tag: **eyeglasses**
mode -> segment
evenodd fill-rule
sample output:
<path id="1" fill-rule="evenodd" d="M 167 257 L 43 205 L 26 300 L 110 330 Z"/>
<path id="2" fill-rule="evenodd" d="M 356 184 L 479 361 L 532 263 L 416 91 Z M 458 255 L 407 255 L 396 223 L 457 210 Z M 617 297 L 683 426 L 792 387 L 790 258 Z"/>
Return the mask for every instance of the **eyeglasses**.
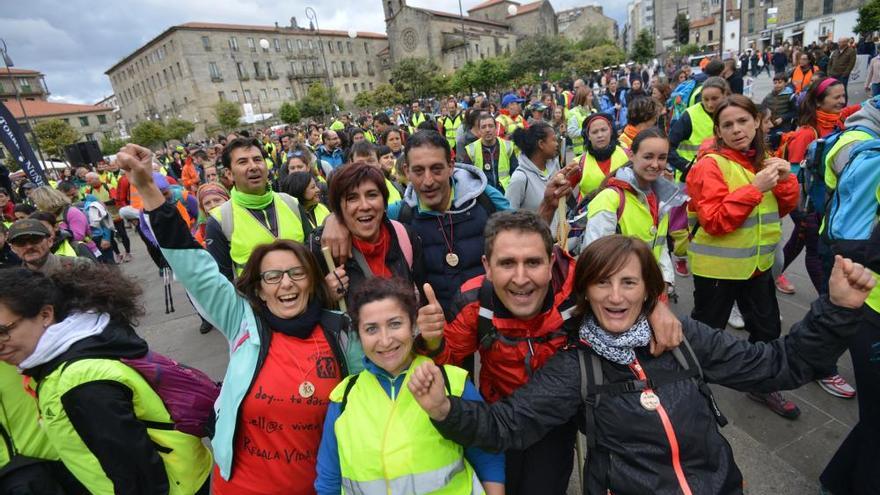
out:
<path id="1" fill-rule="evenodd" d="M 4 342 L 8 341 L 10 337 L 10 333 L 25 317 L 21 317 L 10 324 L 4 325 L 0 325 L 0 342 Z"/>
<path id="2" fill-rule="evenodd" d="M 294 281 L 304 280 L 308 274 L 302 267 L 296 267 L 285 270 L 269 270 L 261 273 L 260 277 L 262 281 L 268 284 L 278 284 L 282 281 L 284 274 L 287 274 L 290 279 Z"/>

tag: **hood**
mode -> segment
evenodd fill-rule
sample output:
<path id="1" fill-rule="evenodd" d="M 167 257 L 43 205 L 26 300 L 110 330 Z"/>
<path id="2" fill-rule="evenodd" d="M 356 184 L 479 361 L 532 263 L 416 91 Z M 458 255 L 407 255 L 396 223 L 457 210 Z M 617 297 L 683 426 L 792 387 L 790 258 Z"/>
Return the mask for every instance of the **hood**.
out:
<path id="1" fill-rule="evenodd" d="M 846 128 L 861 126 L 869 128 L 880 134 L 880 108 L 876 105 L 880 105 L 880 98 L 874 98 L 863 103 L 860 109 L 846 119 L 845 124 Z"/>
<path id="2" fill-rule="evenodd" d="M 518 169 L 546 183 L 555 173 L 559 171 L 559 166 L 558 157 L 551 160 L 546 163 L 546 173 L 542 171 L 524 154 L 520 154 L 517 159 L 518 161 Z"/>
<path id="3" fill-rule="evenodd" d="M 112 319 L 100 334 L 88 337 L 73 344 L 62 354 L 46 363 L 27 370 L 22 370 L 23 374 L 33 377 L 38 380 L 42 379 L 62 364 L 69 361 L 90 358 L 104 358 L 114 359 L 127 358 L 132 359 L 144 356 L 149 350 L 146 341 L 136 334 L 132 326 Z"/>
<path id="4" fill-rule="evenodd" d="M 661 216 L 672 208 L 683 205 L 689 198 L 683 191 L 685 185 L 676 183 L 662 176 L 651 185 L 651 190 L 655 195 L 659 203 L 659 211 Z M 640 189 L 637 179 L 630 163 L 616 170 L 613 177 L 609 180 L 608 184 L 617 186 L 638 195 L 644 199 L 647 192 Z"/>
<path id="5" fill-rule="evenodd" d="M 480 170 L 472 165 L 460 163 L 455 163 L 454 167 L 453 175 L 451 179 L 454 193 L 452 207 L 445 213 L 454 214 L 467 210 L 470 207 L 472 202 L 484 191 L 488 183 L 485 174 Z M 403 199 L 409 206 L 416 208 L 418 204 L 418 196 L 412 184 L 408 184 Z"/>
<path id="6" fill-rule="evenodd" d="M 778 94 L 777 92 L 777 96 L 785 95 L 786 96 L 790 96 L 794 94 L 794 88 L 789 85 L 787 85 L 783 87 L 783 88 Z"/>
<path id="7" fill-rule="evenodd" d="M 736 162 L 753 172 L 755 172 L 751 157 L 750 157 L 743 153 L 729 148 L 725 146 L 716 146 L 714 139 L 708 139 L 702 143 L 696 161 L 698 161 L 704 156 L 708 154 L 717 154 Z"/>

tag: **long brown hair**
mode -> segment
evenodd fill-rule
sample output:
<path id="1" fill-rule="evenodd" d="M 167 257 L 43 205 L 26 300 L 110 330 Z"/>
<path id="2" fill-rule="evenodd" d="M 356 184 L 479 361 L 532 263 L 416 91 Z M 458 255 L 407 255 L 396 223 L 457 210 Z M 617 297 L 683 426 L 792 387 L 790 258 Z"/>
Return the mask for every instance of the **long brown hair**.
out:
<path id="1" fill-rule="evenodd" d="M 263 302 L 258 295 L 261 282 L 261 273 L 260 268 L 263 258 L 269 253 L 275 251 L 288 251 L 294 254 L 303 266 L 310 282 L 309 296 L 318 301 L 322 308 L 332 309 L 335 307 L 328 288 L 322 275 L 317 261 L 310 251 L 303 245 L 288 239 L 278 239 L 271 243 L 259 245 L 253 250 L 240 276 L 235 283 L 236 288 L 248 301 L 255 311 L 262 311 Z"/>
<path id="2" fill-rule="evenodd" d="M 832 82 L 819 93 L 819 88 L 822 82 L 831 78 L 825 77 L 813 77 L 802 104 L 798 120 L 799 126 L 806 126 L 817 127 L 817 114 L 819 105 L 822 101 L 827 96 L 829 89 L 842 83 L 836 79 Z"/>
<path id="3" fill-rule="evenodd" d="M 757 122 L 757 127 L 756 132 L 750 147 L 756 151 L 755 155 L 752 159 L 752 164 L 755 170 L 760 170 L 767 153 L 765 143 L 764 133 L 760 125 L 763 117 L 755 103 L 749 98 L 739 94 L 733 94 L 725 98 L 716 109 L 712 117 L 714 125 L 714 134 L 716 138 L 716 147 L 722 146 L 723 142 L 719 133 L 720 125 L 719 119 L 722 112 L 729 107 L 733 107 L 743 109 L 753 117 Z"/>

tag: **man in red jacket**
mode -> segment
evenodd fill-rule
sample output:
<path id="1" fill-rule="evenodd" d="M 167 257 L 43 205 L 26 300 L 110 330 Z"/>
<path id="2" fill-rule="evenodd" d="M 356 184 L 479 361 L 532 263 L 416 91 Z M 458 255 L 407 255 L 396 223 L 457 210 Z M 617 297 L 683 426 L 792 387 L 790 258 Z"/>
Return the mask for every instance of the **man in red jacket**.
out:
<path id="1" fill-rule="evenodd" d="M 446 317 L 430 286 L 424 285 L 428 304 L 419 310 L 417 322 L 420 333 L 417 343 L 423 353 L 433 358 L 438 364 L 459 363 L 479 350 L 481 361 L 479 388 L 486 401 L 492 403 L 511 394 L 522 385 L 577 333 L 579 318 L 572 318 L 575 304 L 572 295 L 575 260 L 555 246 L 547 224 L 534 212 L 519 210 L 495 213 L 486 224 L 483 263 L 486 274 L 475 277 L 464 283 L 450 313 Z M 506 452 L 506 493 L 510 495 L 539 493 L 551 495 L 565 494 L 573 465 L 572 455 L 576 430 L 574 422 L 552 429 L 542 440 L 525 450 Z M 659 338 L 651 343 L 652 351 L 678 346 L 681 324 L 665 305 L 659 305 L 649 319 Z"/>

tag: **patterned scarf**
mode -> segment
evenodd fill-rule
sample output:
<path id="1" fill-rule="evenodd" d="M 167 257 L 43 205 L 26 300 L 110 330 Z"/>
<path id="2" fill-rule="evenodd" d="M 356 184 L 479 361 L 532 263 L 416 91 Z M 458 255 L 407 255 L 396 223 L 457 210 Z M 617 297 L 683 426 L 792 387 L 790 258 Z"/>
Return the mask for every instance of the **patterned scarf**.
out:
<path id="1" fill-rule="evenodd" d="M 590 345 L 594 351 L 602 357 L 617 364 L 628 365 L 634 362 L 636 358 L 634 348 L 648 346 L 651 335 L 651 329 L 645 316 L 641 316 L 629 330 L 619 334 L 613 334 L 601 328 L 595 320 L 594 315 L 585 318 L 579 332 L 580 339 Z"/>

